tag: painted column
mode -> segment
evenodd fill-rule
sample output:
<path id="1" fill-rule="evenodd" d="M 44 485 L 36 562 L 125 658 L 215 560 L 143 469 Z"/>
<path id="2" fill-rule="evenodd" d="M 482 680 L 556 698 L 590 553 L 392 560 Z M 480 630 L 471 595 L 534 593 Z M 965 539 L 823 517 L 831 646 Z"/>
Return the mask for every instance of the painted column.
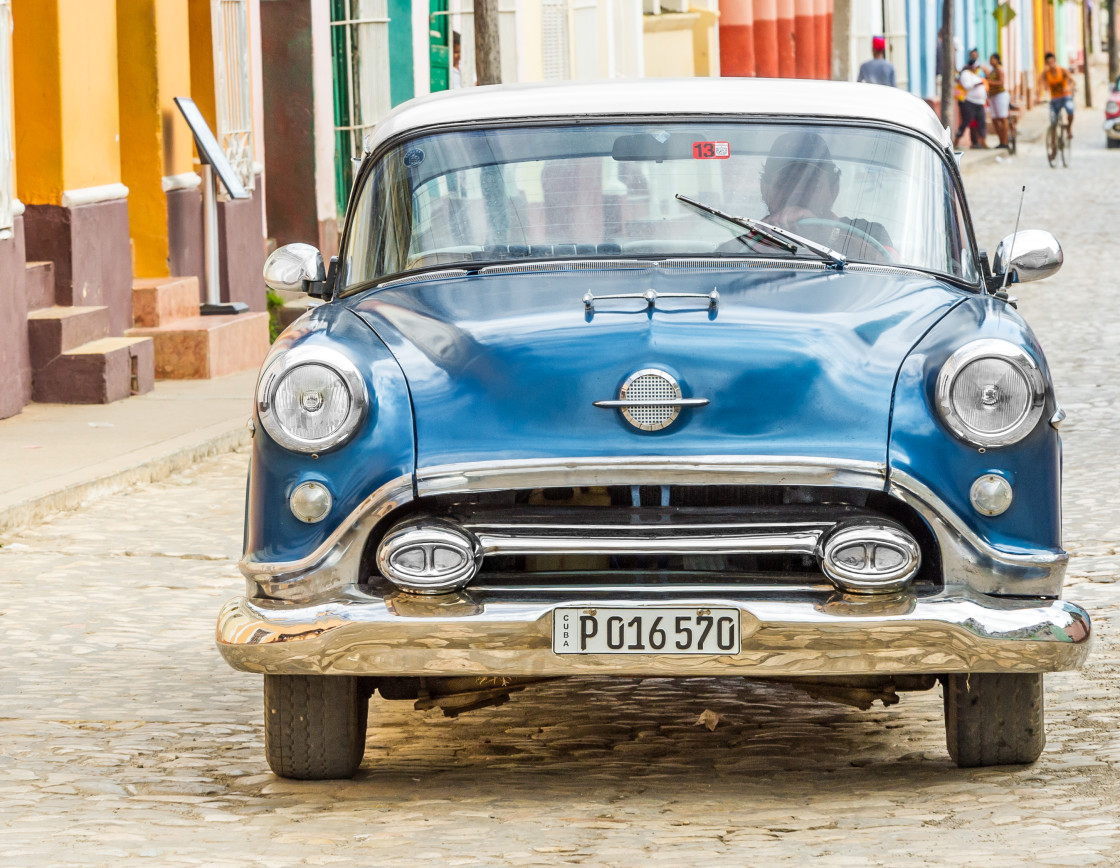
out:
<path id="1" fill-rule="evenodd" d="M 5 181 L 12 198 L 11 224 L 0 229 L 0 364 L 6 375 L 0 379 L 0 419 L 18 414 L 31 397 L 31 371 L 27 320 L 28 304 L 26 256 L 21 208 L 14 199 L 15 195 L 12 160 L 8 154 L 0 154 L 0 171 L 6 175 Z M 0 58 L 8 67 L 4 92 L 0 94 L 0 119 L 10 142 L 13 126 L 11 80 L 11 34 L 6 26 L 0 29 L 0 38 L 3 42 Z M 8 10 L 0 9 L 0 22 L 8 23 Z M 53 285 L 47 288 L 53 297 Z"/>
<path id="2" fill-rule="evenodd" d="M 753 20 L 754 52 L 756 75 L 760 77 L 772 78 L 780 76 L 779 69 L 777 35 L 777 0 L 753 0 Z"/>
<path id="3" fill-rule="evenodd" d="M 796 77 L 806 79 L 814 77 L 816 57 L 816 32 L 813 20 L 813 0 L 794 0 L 794 65 Z"/>
<path id="4" fill-rule="evenodd" d="M 813 21 L 816 49 L 815 53 L 816 59 L 813 69 L 813 78 L 825 80 L 830 79 L 830 71 L 832 47 L 831 43 L 832 27 L 832 0 L 813 0 Z"/>
<path id="5" fill-rule="evenodd" d="M 171 100 L 190 93 L 189 53 L 187 39 L 187 0 L 117 0 L 118 66 L 122 181 L 129 189 L 129 216 L 135 273 L 141 277 L 202 275 L 200 178 L 192 165 L 192 134 Z"/>
<path id="6" fill-rule="evenodd" d="M 722 76 L 752 76 L 756 75 L 753 24 L 753 0 L 721 0 L 719 7 L 720 17 L 719 32 L 720 59 Z"/>
<path id="7" fill-rule="evenodd" d="M 337 221 L 335 215 L 330 20 L 328 0 L 264 0 L 261 5 L 263 78 L 264 102 L 270 107 L 264 118 L 264 135 L 268 143 L 265 165 L 267 175 L 285 180 L 270 189 L 266 209 L 269 230 L 278 245 L 299 241 L 317 246 L 326 258 L 337 252 Z"/>
<path id="8" fill-rule="evenodd" d="M 778 60 L 778 75 L 783 78 L 792 78 L 797 77 L 796 53 L 796 39 L 794 25 L 794 0 L 777 0 L 775 28 Z"/>
<path id="9" fill-rule="evenodd" d="M 14 0 L 13 9 L 16 37 L 14 41 L 15 148 L 17 155 L 17 191 L 27 206 L 25 225 L 28 259 L 53 261 L 57 304 L 108 306 L 111 334 L 120 335 L 132 324 L 131 272 L 127 188 L 122 184 L 117 69 L 116 14 L 114 0 Z"/>

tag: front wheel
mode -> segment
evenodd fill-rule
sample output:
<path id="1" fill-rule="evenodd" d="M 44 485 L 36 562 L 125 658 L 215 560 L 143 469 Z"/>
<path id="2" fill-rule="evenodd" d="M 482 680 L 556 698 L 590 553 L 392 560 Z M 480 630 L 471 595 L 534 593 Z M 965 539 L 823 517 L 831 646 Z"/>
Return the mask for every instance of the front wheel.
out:
<path id="1" fill-rule="evenodd" d="M 1061 159 L 1063 167 L 1068 167 L 1071 162 L 1071 153 L 1072 141 L 1069 136 L 1068 131 L 1068 126 L 1063 124 L 1060 136 L 1060 149 Z"/>
<path id="2" fill-rule="evenodd" d="M 1025 674 L 996 674 L 973 673 L 943 676 L 944 707 L 947 745 L 951 757 L 960 768 L 1033 763 L 1039 757 L 1045 744 L 1043 675 L 1035 673 Z"/>
<path id="3" fill-rule="evenodd" d="M 355 775 L 363 759 L 368 712 L 368 694 L 358 677 L 342 676 L 264 675 L 265 750 L 268 763 L 274 773 L 282 777 L 306 780 L 320 780 L 349 778 Z"/>
<path id="4" fill-rule="evenodd" d="M 1114 139 L 1110 137 L 1106 137 L 1106 148 L 1111 149 L 1120 148 L 1120 139 Z"/>

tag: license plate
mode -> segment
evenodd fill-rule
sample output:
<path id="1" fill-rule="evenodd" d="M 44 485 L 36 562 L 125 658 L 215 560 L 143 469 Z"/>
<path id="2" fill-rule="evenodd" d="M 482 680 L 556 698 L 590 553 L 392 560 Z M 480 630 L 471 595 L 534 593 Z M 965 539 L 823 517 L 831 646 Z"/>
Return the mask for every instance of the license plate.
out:
<path id="1" fill-rule="evenodd" d="M 737 654 L 740 649 L 740 610 L 732 608 L 710 608 L 698 607 L 660 608 L 557 608 L 554 612 L 553 649 L 556 654 L 697 654 L 714 655 Z"/>

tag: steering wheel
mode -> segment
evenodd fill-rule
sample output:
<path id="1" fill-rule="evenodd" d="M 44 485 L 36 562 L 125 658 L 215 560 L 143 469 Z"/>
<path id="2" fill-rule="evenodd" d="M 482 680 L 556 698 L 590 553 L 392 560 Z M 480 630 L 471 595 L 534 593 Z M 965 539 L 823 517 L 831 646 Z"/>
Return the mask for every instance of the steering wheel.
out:
<path id="1" fill-rule="evenodd" d="M 855 237 L 870 247 L 887 261 L 893 261 L 893 256 L 882 243 L 867 232 L 845 221 L 827 218 L 808 217 L 798 220 L 798 227 L 806 226 L 813 227 L 827 227 L 837 229 L 844 233 Z"/>

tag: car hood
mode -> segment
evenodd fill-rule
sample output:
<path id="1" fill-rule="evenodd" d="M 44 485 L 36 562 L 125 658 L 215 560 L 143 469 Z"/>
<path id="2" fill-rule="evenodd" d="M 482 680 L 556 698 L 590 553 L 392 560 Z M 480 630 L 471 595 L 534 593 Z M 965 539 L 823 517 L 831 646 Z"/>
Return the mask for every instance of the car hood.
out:
<path id="1" fill-rule="evenodd" d="M 873 270 L 717 269 L 672 271 L 653 267 L 641 270 L 473 275 L 402 284 L 364 294 L 349 303 L 395 354 L 407 379 L 414 408 L 418 467 L 483 460 L 597 456 L 780 455 L 886 462 L 893 385 L 901 362 L 920 337 L 967 293 L 923 275 Z M 684 409 L 668 428 L 651 433 L 631 427 L 618 410 L 595 407 L 594 401 L 616 399 L 627 376 L 645 368 L 658 368 L 678 379 L 685 398 L 707 398 L 708 406 Z M 585 310 L 584 295 L 641 294 L 651 289 L 659 293 L 718 293 L 718 307 L 710 311 L 707 298 L 660 298 L 653 307 L 640 297 L 597 301 L 592 312 Z"/>

